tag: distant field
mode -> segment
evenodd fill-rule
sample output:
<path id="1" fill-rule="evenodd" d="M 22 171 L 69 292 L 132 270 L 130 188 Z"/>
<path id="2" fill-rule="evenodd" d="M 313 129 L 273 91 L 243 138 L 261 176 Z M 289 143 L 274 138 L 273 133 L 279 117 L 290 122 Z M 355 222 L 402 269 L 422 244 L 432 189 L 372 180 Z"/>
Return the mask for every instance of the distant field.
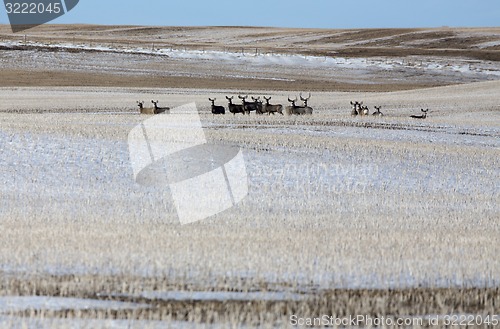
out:
<path id="1" fill-rule="evenodd" d="M 440 328 L 446 325 L 447 315 L 473 316 L 479 327 L 492 328 L 491 318 L 500 314 L 500 207 L 500 66 L 498 60 L 498 29 L 372 30 L 343 31 L 252 28 L 154 28 L 51 25 L 28 31 L 27 42 L 0 26 L 0 150 L 0 327 L 42 328 L 181 328 L 292 327 L 291 317 L 368 315 L 423 320 L 423 325 L 413 321 L 413 328 L 429 327 L 429 317 L 438 317 Z M 134 182 L 127 140 L 130 130 L 149 117 L 139 115 L 135 101 L 155 99 L 172 108 L 171 117 L 177 116 L 175 107 L 196 101 L 208 141 L 243 149 L 250 193 L 239 205 L 204 221 L 180 226 L 169 187 L 144 187 Z M 311 93 L 312 116 L 249 115 L 212 116 L 208 97 L 215 97 L 217 104 L 227 106 L 226 95 L 272 96 L 272 102 L 288 105 L 287 98 Z M 382 106 L 383 117 L 351 117 L 350 101 L 363 101 L 373 113 L 375 105 Z M 431 109 L 427 120 L 410 119 L 423 108 Z"/>
<path id="2" fill-rule="evenodd" d="M 97 86 L 200 88 L 251 90 L 382 91 L 402 90 L 500 79 L 500 32 L 499 28 L 469 29 L 392 29 L 346 30 L 289 29 L 242 27 L 145 27 L 44 25 L 28 31 L 26 35 L 11 34 L 9 26 L 0 26 L 0 67 L 2 71 L 0 86 Z"/>

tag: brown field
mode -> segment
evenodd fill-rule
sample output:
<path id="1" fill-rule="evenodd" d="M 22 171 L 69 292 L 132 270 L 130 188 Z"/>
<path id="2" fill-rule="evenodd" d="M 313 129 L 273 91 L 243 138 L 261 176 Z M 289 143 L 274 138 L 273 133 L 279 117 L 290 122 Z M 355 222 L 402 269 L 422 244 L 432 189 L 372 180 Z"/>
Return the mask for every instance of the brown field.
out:
<path id="1" fill-rule="evenodd" d="M 500 190 L 500 28 L 468 29 L 412 29 L 322 30 L 231 27 L 43 26 L 14 36 L 7 26 L 0 26 L 0 233 L 0 327 L 55 328 L 186 328 L 293 327 L 289 317 L 360 316 L 425 319 L 424 323 L 406 327 L 446 327 L 446 315 L 491 317 L 500 315 Z M 208 141 L 238 147 L 244 151 L 250 195 L 235 207 L 199 223 L 180 225 L 169 189 L 142 187 L 133 181 L 127 139 L 130 130 L 148 117 L 137 114 L 136 101 L 155 99 L 172 108 L 196 101 Z M 212 116 L 208 97 L 217 97 L 217 104 L 226 105 L 224 95 L 269 95 L 284 105 L 300 92 L 312 94 L 313 116 Z M 381 104 L 384 117 L 351 117 L 349 101 L 361 100 L 371 108 Z M 432 109 L 426 121 L 408 118 L 423 108 Z M 482 322 L 471 327 L 493 328 L 494 324 Z M 437 326 L 428 323 L 431 316 L 440 316 Z"/>
<path id="2" fill-rule="evenodd" d="M 500 28 L 464 29 L 389 29 L 355 30 L 279 29 L 247 27 L 166 27 L 44 25 L 28 31 L 26 35 L 13 35 L 7 25 L 0 26 L 0 41 L 20 41 L 24 43 L 10 49 L 0 46 L 0 50 L 18 50 L 20 55 L 2 59 L 0 63 L 2 70 L 1 86 L 105 86 L 177 88 L 205 88 L 243 90 L 340 91 L 393 91 L 487 80 L 491 78 L 476 75 L 470 76 L 446 76 L 437 72 L 402 71 L 381 69 L 374 72 L 359 70 L 321 74 L 317 69 L 305 73 L 300 67 L 293 67 L 283 70 L 277 67 L 259 73 L 260 67 L 252 68 L 201 61 L 180 61 L 163 56 L 109 53 L 85 49 L 73 49 L 68 56 L 59 56 L 62 49 L 34 46 L 29 42 L 37 42 L 46 46 L 67 43 L 89 46 L 108 46 L 118 50 L 125 48 L 166 49 L 217 51 L 245 54 L 249 56 L 256 54 L 299 54 L 305 56 L 355 58 L 373 58 L 384 61 L 401 60 L 408 66 L 417 65 L 427 58 L 440 58 L 450 65 L 460 61 L 470 66 L 485 62 L 497 68 L 500 60 Z M 40 49 L 53 54 L 41 65 L 33 67 L 28 49 Z M 270 80 L 279 74 L 281 80 Z M 40 61 L 44 56 L 37 56 Z"/>

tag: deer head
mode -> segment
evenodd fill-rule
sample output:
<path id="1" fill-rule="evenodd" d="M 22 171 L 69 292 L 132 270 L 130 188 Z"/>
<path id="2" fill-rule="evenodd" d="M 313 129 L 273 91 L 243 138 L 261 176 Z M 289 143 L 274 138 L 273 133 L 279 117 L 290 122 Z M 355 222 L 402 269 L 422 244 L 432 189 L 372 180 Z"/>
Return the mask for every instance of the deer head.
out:
<path id="1" fill-rule="evenodd" d="M 303 98 L 301 92 L 300 95 L 299 94 L 301 101 L 303 101 L 305 106 L 307 106 L 307 103 L 311 96 L 310 92 L 307 98 Z"/>
<path id="2" fill-rule="evenodd" d="M 300 93 L 300 98 L 302 101 L 306 101 L 310 99 L 311 95 L 311 94 L 310 92 L 307 98 L 303 98 L 302 95 L 302 93 Z"/>
<path id="3" fill-rule="evenodd" d="M 297 106 L 295 104 L 297 100 L 297 98 L 293 99 L 295 100 L 290 99 L 290 97 L 288 97 L 288 101 L 293 105 L 291 106 Z"/>

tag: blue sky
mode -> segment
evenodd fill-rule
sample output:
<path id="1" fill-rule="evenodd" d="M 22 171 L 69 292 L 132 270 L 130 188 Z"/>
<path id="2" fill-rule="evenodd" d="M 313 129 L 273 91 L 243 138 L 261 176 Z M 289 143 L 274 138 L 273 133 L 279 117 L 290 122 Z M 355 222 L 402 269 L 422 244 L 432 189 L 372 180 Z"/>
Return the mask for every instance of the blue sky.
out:
<path id="1" fill-rule="evenodd" d="M 307 1 L 291 0 L 223 0 L 217 1 L 193 0 L 80 0 L 79 4 L 69 13 L 52 23 L 71 23 L 135 25 L 163 25 L 186 26 L 221 25 L 335 28 L 416 27 L 435 27 L 446 26 L 457 27 L 500 26 L 500 0 L 311 0 Z M 0 8 L 0 23 L 7 24 L 8 20 L 4 8 Z"/>

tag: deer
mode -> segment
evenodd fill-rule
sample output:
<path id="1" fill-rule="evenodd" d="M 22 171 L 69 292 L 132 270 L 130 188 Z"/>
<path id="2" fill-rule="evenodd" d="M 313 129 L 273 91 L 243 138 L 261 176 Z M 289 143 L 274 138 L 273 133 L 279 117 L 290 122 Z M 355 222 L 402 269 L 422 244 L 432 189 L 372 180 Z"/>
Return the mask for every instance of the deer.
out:
<path id="1" fill-rule="evenodd" d="M 150 101 L 154 104 L 154 109 L 155 113 L 153 114 L 157 114 L 165 112 L 170 111 L 170 108 L 168 107 L 158 107 L 158 105 L 157 105 L 159 101 L 157 100 L 156 102 L 153 100 Z"/>
<path id="2" fill-rule="evenodd" d="M 359 103 L 358 101 L 351 101 L 350 103 L 352 106 L 351 115 L 353 116 L 357 116 L 359 114 L 358 109 L 358 108 L 360 109 L 363 102 Z"/>
<path id="3" fill-rule="evenodd" d="M 291 106 L 286 106 L 285 111 L 287 115 L 297 114 L 295 110 L 297 108 L 296 104 L 297 98 L 293 99 L 293 100 L 288 97 L 288 102 L 292 103 L 291 104 Z"/>
<path id="4" fill-rule="evenodd" d="M 380 111 L 381 107 L 382 106 L 375 106 L 373 107 L 377 110 L 371 114 L 374 116 L 383 116 L 384 114 Z"/>
<path id="5" fill-rule="evenodd" d="M 360 115 L 363 116 L 368 116 L 369 114 L 369 110 L 367 106 L 361 106 L 360 111 Z"/>
<path id="6" fill-rule="evenodd" d="M 271 105 L 270 103 L 271 97 L 268 98 L 264 96 L 265 101 L 266 99 L 266 104 L 263 105 L 262 113 L 268 113 L 269 116 L 272 112 L 272 114 L 279 113 L 282 115 L 283 115 L 282 108 L 283 110 L 283 105 L 279 104 Z"/>
<path id="7" fill-rule="evenodd" d="M 299 94 L 300 98 L 303 102 L 304 111 L 305 113 L 303 114 L 307 114 L 312 115 L 313 111 L 313 109 L 312 108 L 308 106 L 308 101 L 311 97 L 311 93 L 310 92 L 307 98 L 303 98 L 302 95 L 302 93 Z"/>
<path id="8" fill-rule="evenodd" d="M 141 114 L 156 114 L 154 108 L 144 108 L 144 101 L 137 101 L 137 105 L 139 108 Z"/>
<path id="9" fill-rule="evenodd" d="M 259 96 L 256 98 L 255 99 L 252 95 L 253 104 L 255 104 L 256 113 L 259 114 L 263 114 L 263 103 L 260 99 L 260 96 Z"/>
<path id="10" fill-rule="evenodd" d="M 226 96 L 226 98 L 228 101 L 229 102 L 228 105 L 229 112 L 233 113 L 234 116 L 237 113 L 242 113 L 244 116 L 245 112 L 245 109 L 244 111 L 243 105 L 235 104 L 232 103 L 234 96 L 230 97 Z"/>
<path id="11" fill-rule="evenodd" d="M 223 114 L 224 116 L 225 112 L 225 108 L 222 106 L 216 106 L 215 104 L 216 98 L 212 99 L 213 98 L 209 98 L 209 102 L 210 100 L 212 104 L 211 107 L 211 111 L 213 115 Z"/>
<path id="12" fill-rule="evenodd" d="M 296 106 L 297 98 L 293 99 L 293 100 L 288 97 L 288 100 L 291 104 L 291 106 L 287 106 L 285 109 L 286 114 L 289 115 L 293 115 L 291 114 L 297 115 L 312 114 L 312 109 L 310 108 L 309 107 L 310 111 L 303 106 Z"/>
<path id="13" fill-rule="evenodd" d="M 363 106 L 363 101 L 360 102 L 356 101 L 352 102 L 351 100 L 350 104 L 352 105 L 351 115 L 354 116 L 360 115 L 361 116 L 368 115 L 369 113 L 368 107 L 367 106 Z"/>
<path id="14" fill-rule="evenodd" d="M 257 98 L 252 97 L 252 100 L 253 98 L 254 102 L 247 102 L 246 99 L 248 98 L 248 94 L 247 96 L 243 96 L 239 95 L 238 98 L 242 100 L 242 104 L 245 112 L 249 115 L 251 111 L 256 111 L 258 114 L 259 110 L 259 103 L 258 101 L 260 98 L 261 97 Z M 260 104 L 260 112 L 262 112 L 261 107 L 262 104 Z"/>
<path id="15" fill-rule="evenodd" d="M 429 109 L 423 110 L 425 109 L 423 109 L 420 110 L 424 113 L 421 115 L 412 115 L 409 117 L 416 119 L 425 119 L 427 115 L 427 111 L 428 113 Z"/>

